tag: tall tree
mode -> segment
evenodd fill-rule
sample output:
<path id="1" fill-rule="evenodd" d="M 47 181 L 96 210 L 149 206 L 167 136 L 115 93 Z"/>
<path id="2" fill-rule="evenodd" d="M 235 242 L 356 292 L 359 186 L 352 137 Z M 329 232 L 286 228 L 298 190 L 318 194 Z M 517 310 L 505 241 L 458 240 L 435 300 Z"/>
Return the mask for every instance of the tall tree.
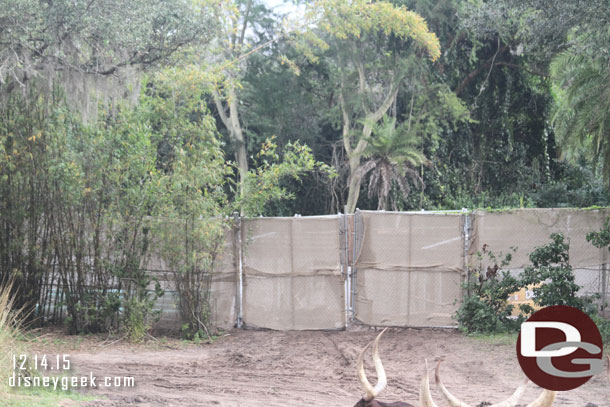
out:
<path id="1" fill-rule="evenodd" d="M 368 145 L 373 125 L 381 120 L 390 110 L 395 103 L 398 89 L 426 53 L 433 62 L 440 56 L 440 46 L 436 35 L 428 30 L 425 20 L 417 14 L 402 7 L 397 7 L 388 2 L 371 2 L 364 0 L 330 0 L 313 2 L 309 10 L 309 18 L 316 23 L 316 29 L 303 36 L 310 48 L 302 47 L 305 51 L 315 48 L 326 51 L 321 57 L 332 60 L 331 86 L 337 94 L 334 105 L 338 105 L 342 124 L 342 140 L 349 162 L 349 184 L 346 211 L 353 212 L 356 208 L 362 180 L 361 159 Z"/>
<path id="2" fill-rule="evenodd" d="M 126 68 L 146 69 L 167 61 L 172 54 L 188 45 L 208 42 L 214 27 L 211 10 L 214 0 L 194 1 L 170 0 L 62 0 L 56 1 L 0 0 L 0 96 L 4 98 L 16 89 L 21 89 L 25 95 L 33 82 L 48 94 L 56 84 L 68 89 L 67 95 L 80 108 L 87 107 L 92 92 L 122 97 L 127 93 L 137 99 L 137 86 L 130 91 L 125 75 L 121 75 Z M 120 80 L 112 83 L 107 79 L 116 77 Z"/>
<path id="3" fill-rule="evenodd" d="M 213 52 L 211 59 L 218 65 L 211 69 L 217 73 L 216 84 L 212 91 L 213 100 L 220 118 L 228 132 L 229 138 L 234 148 L 235 157 L 239 173 L 239 185 L 240 195 L 242 199 L 246 193 L 246 180 L 249 168 L 246 136 L 244 131 L 240 106 L 241 100 L 239 92 L 242 86 L 241 81 L 246 72 L 247 66 L 247 57 L 270 43 L 275 21 L 270 18 L 270 12 L 260 0 L 237 0 L 223 5 L 219 13 L 219 28 L 217 36 L 218 46 Z"/>

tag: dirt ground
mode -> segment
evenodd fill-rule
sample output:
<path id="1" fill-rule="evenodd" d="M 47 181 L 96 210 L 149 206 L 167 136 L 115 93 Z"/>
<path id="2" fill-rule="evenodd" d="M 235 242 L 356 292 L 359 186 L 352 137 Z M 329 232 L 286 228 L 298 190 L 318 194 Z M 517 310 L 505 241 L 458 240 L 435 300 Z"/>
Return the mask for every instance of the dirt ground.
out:
<path id="1" fill-rule="evenodd" d="M 212 344 L 188 344 L 175 340 L 163 340 L 136 346 L 119 342 L 88 340 L 68 352 L 57 340 L 38 350 L 50 353 L 69 353 L 76 374 L 101 376 L 134 376 L 135 388 L 99 388 L 88 390 L 89 394 L 100 398 L 84 405 L 93 407 L 126 406 L 279 406 L 299 406 L 352 407 L 363 393 L 356 376 L 355 366 L 359 351 L 377 335 L 373 329 L 357 329 L 352 331 L 324 332 L 319 331 L 289 332 L 237 330 L 229 332 Z M 441 370 L 446 386 L 458 397 L 474 406 L 482 402 L 497 402 L 509 396 L 523 379 L 511 341 L 469 338 L 454 331 L 439 330 L 391 329 L 384 335 L 379 350 L 388 376 L 388 388 L 378 397 L 379 401 L 405 401 L 417 406 L 419 384 L 426 357 L 430 366 L 432 392 L 438 407 L 448 406 L 434 386 L 432 369 L 440 358 L 444 360 Z M 610 407 L 610 385 L 605 377 L 598 375 L 576 390 L 558 393 L 554 406 Z M 541 390 L 531 383 L 521 402 L 524 406 L 534 400 Z M 375 375 L 369 355 L 365 364 L 370 381 L 375 383 Z"/>

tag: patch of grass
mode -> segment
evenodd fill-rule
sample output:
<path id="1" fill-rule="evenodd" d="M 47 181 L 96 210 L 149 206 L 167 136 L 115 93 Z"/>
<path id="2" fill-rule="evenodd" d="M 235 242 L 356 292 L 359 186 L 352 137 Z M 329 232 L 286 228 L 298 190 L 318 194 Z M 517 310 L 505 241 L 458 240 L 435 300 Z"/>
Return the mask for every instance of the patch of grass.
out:
<path id="1" fill-rule="evenodd" d="M 56 407 L 61 406 L 63 407 L 78 406 L 82 404 L 81 402 L 94 400 L 94 397 L 72 391 L 54 390 L 51 388 L 19 388 L 11 391 L 6 394 L 0 402 L 0 406 L 7 407 L 28 407 L 32 406 L 47 407 Z"/>
<path id="2" fill-rule="evenodd" d="M 483 334 L 471 334 L 467 336 L 493 345 L 515 345 L 517 341 L 518 333 L 514 332 L 509 333 L 505 333 Z"/>

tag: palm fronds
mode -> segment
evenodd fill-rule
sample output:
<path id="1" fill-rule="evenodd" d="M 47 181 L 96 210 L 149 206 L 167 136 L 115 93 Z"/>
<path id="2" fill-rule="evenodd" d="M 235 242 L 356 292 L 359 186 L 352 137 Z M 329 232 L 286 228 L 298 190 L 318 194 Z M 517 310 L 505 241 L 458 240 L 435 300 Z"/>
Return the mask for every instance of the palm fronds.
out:
<path id="1" fill-rule="evenodd" d="M 556 105 L 552 120 L 557 136 L 568 148 L 568 153 L 584 149 L 589 151 L 596 162 L 601 158 L 603 166 L 604 177 L 610 184 L 610 61 L 607 57 L 575 54 L 570 51 L 565 51 L 556 57 L 551 66 L 551 76 L 554 82 Z"/>
<path id="2" fill-rule="evenodd" d="M 364 154 L 365 160 L 361 166 L 360 171 L 362 176 L 369 175 L 368 184 L 368 198 L 378 197 L 378 209 L 386 209 L 390 201 L 393 210 L 397 210 L 397 202 L 392 198 L 390 193 L 393 185 L 396 185 L 405 198 L 410 192 L 410 181 L 424 188 L 424 181 L 414 167 L 423 164 L 427 161 L 419 147 L 419 141 L 414 133 L 409 131 L 407 127 L 403 125 L 397 126 L 396 119 L 385 116 L 381 122 L 372 125 L 373 131 L 367 149 Z"/>

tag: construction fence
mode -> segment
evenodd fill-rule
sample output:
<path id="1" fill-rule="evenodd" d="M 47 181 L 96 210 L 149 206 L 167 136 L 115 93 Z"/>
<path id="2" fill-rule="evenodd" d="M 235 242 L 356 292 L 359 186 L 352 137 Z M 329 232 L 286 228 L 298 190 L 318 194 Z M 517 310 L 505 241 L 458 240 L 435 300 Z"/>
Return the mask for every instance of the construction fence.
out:
<path id="1" fill-rule="evenodd" d="M 428 212 L 392 212 L 358 211 L 353 215 L 242 219 L 238 227 L 227 236 L 222 269 L 214 277 L 212 288 L 212 318 L 216 326 L 226 328 L 242 326 L 283 330 L 342 329 L 353 323 L 379 326 L 442 327 L 456 326 L 452 317 L 459 306 L 463 293 L 462 285 L 477 260 L 477 254 L 485 245 L 496 253 L 507 253 L 516 247 L 510 267 L 511 272 L 517 274 L 530 263 L 528 255 L 534 248 L 550 242 L 549 235 L 554 232 L 561 232 L 570 244 L 570 260 L 582 295 L 597 295 L 602 306 L 609 301 L 608 249 L 597 249 L 586 241 L 585 234 L 601 228 L 610 210 L 542 209 L 520 209 L 500 212 L 470 211 Z M 180 326 L 175 304 L 176 299 L 167 283 L 167 293 L 157 305 L 163 310 L 162 327 Z M 154 272 L 163 273 L 163 265 L 158 262 Z"/>

